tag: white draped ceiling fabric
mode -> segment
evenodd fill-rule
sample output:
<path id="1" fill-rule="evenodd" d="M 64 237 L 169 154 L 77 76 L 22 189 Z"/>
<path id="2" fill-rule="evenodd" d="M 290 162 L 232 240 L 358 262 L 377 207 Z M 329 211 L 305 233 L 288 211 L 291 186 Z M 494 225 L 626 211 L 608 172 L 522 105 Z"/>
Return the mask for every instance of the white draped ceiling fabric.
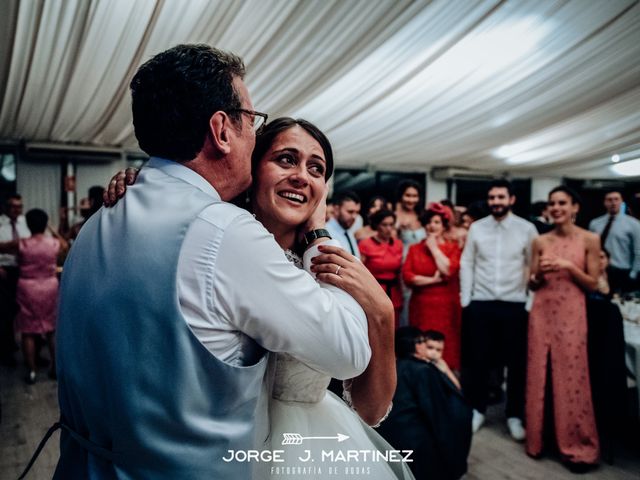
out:
<path id="1" fill-rule="evenodd" d="M 621 170 L 632 168 L 633 160 L 640 157 L 640 5 L 638 0 L 439 0 L 435 1 L 375 0 L 2 0 L 0 7 L 0 139 L 138 149 L 131 124 L 128 83 L 139 65 L 151 56 L 178 43 L 204 42 L 237 53 L 244 58 L 248 73 L 246 79 L 255 108 L 273 117 L 284 115 L 307 118 L 325 130 L 335 146 L 338 166 L 425 171 L 434 167 L 461 167 L 525 175 L 548 174 L 582 177 L 612 176 L 610 156 L 619 154 Z"/>

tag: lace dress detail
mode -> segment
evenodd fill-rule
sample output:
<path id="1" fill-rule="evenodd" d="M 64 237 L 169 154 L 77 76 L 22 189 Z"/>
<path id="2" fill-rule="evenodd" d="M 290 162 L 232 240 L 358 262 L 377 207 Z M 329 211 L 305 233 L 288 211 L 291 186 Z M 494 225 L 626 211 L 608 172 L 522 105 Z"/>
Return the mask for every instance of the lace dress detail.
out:
<path id="1" fill-rule="evenodd" d="M 297 267 L 297 268 L 302 269 L 303 267 L 303 261 L 301 257 L 290 249 L 286 249 L 284 252 L 287 259 Z"/>
<path id="2" fill-rule="evenodd" d="M 330 377 L 311 368 L 287 354 L 276 354 L 276 362 L 275 379 L 272 397 L 276 399 L 289 402 L 316 403 L 323 399 L 330 381 Z"/>

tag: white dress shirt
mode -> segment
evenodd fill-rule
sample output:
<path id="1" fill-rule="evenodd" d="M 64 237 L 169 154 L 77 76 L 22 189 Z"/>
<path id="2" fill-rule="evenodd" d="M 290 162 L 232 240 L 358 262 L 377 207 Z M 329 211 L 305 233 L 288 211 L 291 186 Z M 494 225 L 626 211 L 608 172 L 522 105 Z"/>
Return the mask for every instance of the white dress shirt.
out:
<path id="1" fill-rule="evenodd" d="M 354 234 L 349 229 L 345 230 L 335 218 L 331 218 L 326 224 L 326 228 L 329 232 L 332 238 L 338 240 L 343 248 L 348 252 L 360 259 L 360 254 Z"/>
<path id="2" fill-rule="evenodd" d="M 0 243 L 9 242 L 13 240 L 13 233 L 10 218 L 5 215 L 0 215 Z M 19 238 L 27 238 L 31 236 L 31 234 L 27 226 L 24 215 L 20 215 L 16 220 L 16 227 Z M 3 253 L 0 253 L 0 266 L 6 266 L 17 267 L 17 260 L 16 255 Z"/>
<path id="3" fill-rule="evenodd" d="M 527 290 L 528 267 L 530 262 L 532 241 L 538 234 L 533 224 L 509 212 L 503 220 L 498 221 L 491 215 L 475 222 L 470 227 L 461 259 L 460 273 L 461 295 L 461 303 L 464 308 L 473 300 L 497 300 L 515 302 L 526 302 Z"/>
<path id="4" fill-rule="evenodd" d="M 615 217 L 612 223 L 604 246 L 610 254 L 610 263 L 612 267 L 623 269 L 629 269 L 631 278 L 636 278 L 640 269 L 640 221 L 630 216 L 623 213 L 618 213 Z M 606 214 L 591 221 L 589 225 L 589 230 L 600 235 L 602 235 L 610 216 Z"/>
<path id="5" fill-rule="evenodd" d="M 371 353 L 368 341 L 366 316 L 357 302 L 345 292 L 333 286 L 319 285 L 308 273 L 297 268 L 289 261 L 270 233 L 246 211 L 225 202 L 218 202 L 203 210 L 187 231 L 180 252 L 177 271 L 177 291 L 183 315 L 196 336 L 219 359 L 235 365 L 251 365 L 262 356 L 262 348 L 274 352 L 285 352 L 319 371 L 340 379 L 358 376 L 367 366 Z M 155 158 L 148 165 L 190 183 L 214 198 L 220 199 L 215 189 L 195 172 L 177 163 Z"/>

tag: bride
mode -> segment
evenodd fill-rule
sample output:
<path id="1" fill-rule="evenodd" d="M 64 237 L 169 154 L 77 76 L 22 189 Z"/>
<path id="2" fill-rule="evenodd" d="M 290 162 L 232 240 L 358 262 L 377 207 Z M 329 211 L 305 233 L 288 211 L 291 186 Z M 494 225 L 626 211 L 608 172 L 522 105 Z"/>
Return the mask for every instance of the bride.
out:
<path id="1" fill-rule="evenodd" d="M 361 476 L 371 479 L 414 478 L 405 462 L 411 458 L 409 454 L 395 450 L 368 425 L 377 425 L 388 414 L 395 387 L 395 362 L 393 350 L 394 311 L 391 305 L 381 308 L 378 298 L 386 298 L 378 284 L 365 267 L 353 256 L 338 247 L 336 241 L 327 241 L 319 247 L 321 253 L 313 260 L 309 269 L 320 281 L 338 286 L 351 294 L 367 314 L 372 355 L 369 367 L 358 377 L 344 382 L 344 402 L 327 389 L 330 377 L 311 368 L 286 354 L 271 355 L 271 367 L 274 377 L 269 407 L 270 434 L 260 449 L 272 452 L 272 462 L 259 466 L 258 479 L 284 475 L 294 478 L 341 478 Z M 300 234 L 324 224 L 327 182 L 333 171 L 333 155 L 331 146 L 325 135 L 311 123 L 301 119 L 279 118 L 269 123 L 258 133 L 252 159 L 253 186 L 247 196 L 248 207 L 281 246 L 290 261 L 302 269 Z M 135 182 L 135 171 L 129 170 L 117 174 L 109 185 L 107 204 L 124 194 L 125 185 Z M 291 327 L 295 329 L 295 319 L 291 319 Z"/>

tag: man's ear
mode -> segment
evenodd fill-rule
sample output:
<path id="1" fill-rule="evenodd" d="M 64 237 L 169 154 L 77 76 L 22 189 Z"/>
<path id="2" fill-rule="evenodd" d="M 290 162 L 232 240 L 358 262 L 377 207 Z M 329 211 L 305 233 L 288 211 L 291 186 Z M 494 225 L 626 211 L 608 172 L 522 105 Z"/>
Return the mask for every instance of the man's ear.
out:
<path id="1" fill-rule="evenodd" d="M 229 133 L 233 125 L 231 124 L 231 120 L 225 112 L 221 111 L 216 111 L 211 117 L 209 123 L 209 130 L 212 146 L 222 154 L 229 154 L 231 150 L 230 139 Z"/>
<path id="2" fill-rule="evenodd" d="M 516 197 L 515 195 L 511 195 L 509 199 L 509 205 L 512 206 L 514 205 L 516 201 Z"/>

